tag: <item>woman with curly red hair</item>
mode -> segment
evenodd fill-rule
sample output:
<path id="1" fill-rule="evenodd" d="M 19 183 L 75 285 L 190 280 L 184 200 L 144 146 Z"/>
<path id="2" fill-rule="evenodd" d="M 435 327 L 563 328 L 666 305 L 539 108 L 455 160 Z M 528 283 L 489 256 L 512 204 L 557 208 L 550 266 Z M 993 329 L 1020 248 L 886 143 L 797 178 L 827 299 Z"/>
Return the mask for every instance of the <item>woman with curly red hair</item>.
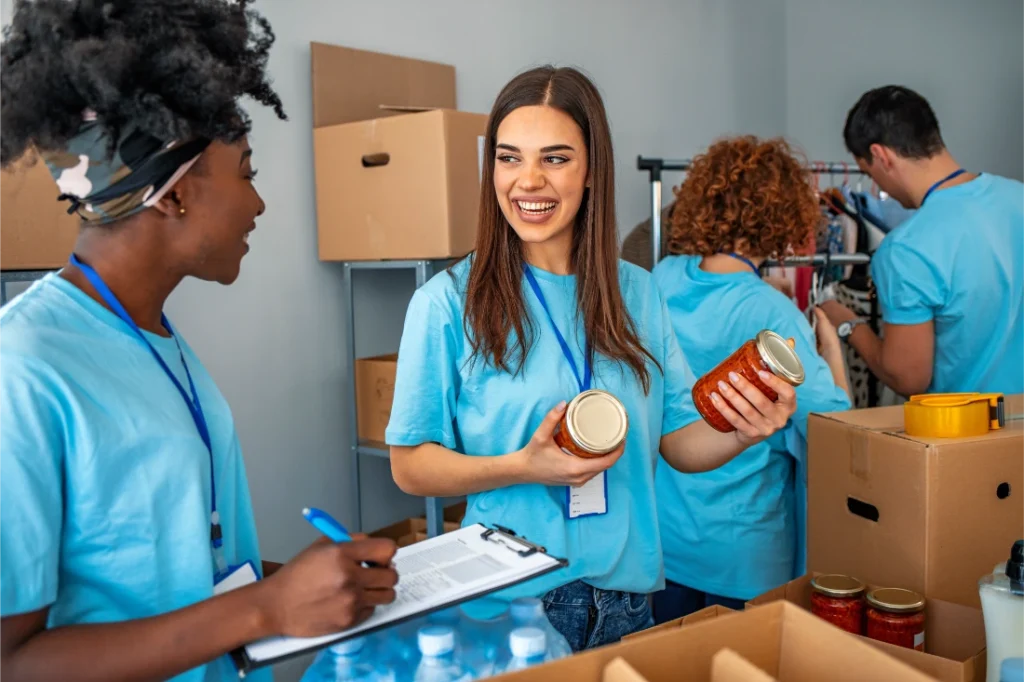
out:
<path id="1" fill-rule="evenodd" d="M 807 244 L 821 219 L 817 200 L 803 165 L 786 142 L 745 136 L 719 141 L 694 162 L 685 182 L 678 188 L 669 228 L 669 253 L 653 272 L 669 310 L 672 327 L 696 376 L 703 375 L 764 328 L 794 339 L 806 373 L 806 381 L 796 389 L 798 407 L 787 427 L 714 471 L 684 475 L 658 462 L 656 492 L 668 587 L 654 595 L 654 616 L 662 623 L 715 603 L 742 609 L 744 602 L 802 573 L 805 493 L 803 470 L 808 413 L 849 409 L 845 370 L 836 331 L 817 310 L 818 338 L 794 303 L 760 277 L 759 266 L 768 258 L 783 256 Z"/>

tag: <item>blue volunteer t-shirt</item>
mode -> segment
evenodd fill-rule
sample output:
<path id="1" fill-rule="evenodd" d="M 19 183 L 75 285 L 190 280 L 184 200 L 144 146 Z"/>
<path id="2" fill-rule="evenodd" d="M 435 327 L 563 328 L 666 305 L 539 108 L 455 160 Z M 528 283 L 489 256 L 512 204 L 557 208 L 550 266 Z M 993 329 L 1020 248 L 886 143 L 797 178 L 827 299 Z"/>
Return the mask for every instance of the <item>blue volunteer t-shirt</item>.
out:
<path id="1" fill-rule="evenodd" d="M 887 324 L 912 325 L 935 321 L 935 353 L 933 375 L 929 392 L 999 392 L 1015 394 L 1024 392 L 1024 199 L 1024 185 L 1015 180 L 984 174 L 969 182 L 933 192 L 917 212 L 885 238 L 872 259 L 871 272 L 877 288 L 882 317 Z"/>
<path id="2" fill-rule="evenodd" d="M 667 579 L 709 593 L 747 601 L 803 573 L 806 494 L 806 441 L 808 413 L 848 410 L 850 398 L 835 383 L 826 362 L 817 354 L 814 333 L 795 304 L 751 272 L 716 274 L 700 270 L 700 256 L 671 256 L 659 262 L 653 277 L 667 304 L 673 329 L 695 375 L 703 376 L 764 328 L 796 340 L 796 351 L 805 369 L 806 380 L 797 389 L 797 411 L 785 429 L 764 442 L 750 448 L 719 469 L 698 474 L 681 474 L 660 461 L 657 468 L 656 491 Z"/>
<path id="3" fill-rule="evenodd" d="M 503 591 L 497 598 L 508 600 L 523 596 L 540 596 L 552 589 L 578 579 L 600 589 L 645 593 L 663 586 L 662 556 L 653 491 L 653 478 L 661 436 L 700 419 L 689 396 L 693 378 L 676 343 L 665 308 L 648 271 L 620 261 L 619 272 L 622 296 L 642 341 L 665 373 L 648 360 L 652 388 L 647 396 L 633 373 L 619 364 L 599 356 L 593 368 L 593 387 L 607 390 L 623 402 L 630 418 L 625 453 L 608 472 L 608 514 L 568 519 L 564 510 L 565 488 L 526 483 L 470 495 L 464 524 L 502 524 L 570 562 L 569 567 Z M 385 438 L 390 445 L 411 446 L 432 442 L 468 455 L 483 457 L 506 454 L 524 447 L 548 411 L 579 392 L 579 385 L 558 344 L 547 317 L 525 278 L 520 281 L 524 300 L 534 325 L 534 344 L 519 375 L 496 371 L 490 363 L 471 359 L 472 350 L 463 328 L 466 281 L 470 265 L 468 258 L 417 290 L 410 304 L 400 347 L 393 407 Z M 584 336 L 577 310 L 575 278 L 532 269 L 552 314 L 582 371 Z"/>
<path id="4" fill-rule="evenodd" d="M 0 311 L 0 469 L 0 616 L 10 616 L 50 607 L 48 627 L 113 622 L 156 616 L 212 597 L 214 568 L 210 544 L 210 455 L 181 396 L 140 339 L 117 316 L 57 275 L 48 275 Z M 179 336 L 210 429 L 214 453 L 218 510 L 222 524 L 225 556 L 231 565 L 251 560 L 260 571 L 260 556 L 243 461 L 230 408 L 199 360 Z M 227 681 L 238 677 L 227 656 L 178 676 L 175 681 Z M 184 386 L 188 385 L 175 340 L 147 333 L 147 337 Z M 257 679 L 271 679 L 265 669 Z"/>

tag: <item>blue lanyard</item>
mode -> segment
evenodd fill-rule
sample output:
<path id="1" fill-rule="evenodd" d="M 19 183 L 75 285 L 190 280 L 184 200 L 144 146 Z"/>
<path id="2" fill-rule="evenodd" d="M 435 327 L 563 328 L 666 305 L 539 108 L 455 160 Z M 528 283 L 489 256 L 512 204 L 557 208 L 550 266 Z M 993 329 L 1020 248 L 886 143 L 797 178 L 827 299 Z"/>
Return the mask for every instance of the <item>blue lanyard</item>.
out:
<path id="1" fill-rule="evenodd" d="M 967 172 L 964 168 L 960 168 L 949 175 L 933 184 L 927 191 L 920 204 L 923 205 L 925 202 L 934 191 L 942 185 L 959 176 Z"/>
<path id="2" fill-rule="evenodd" d="M 152 345 L 113 293 L 94 269 L 79 260 L 76 255 L 72 254 L 69 261 L 83 273 L 104 301 L 123 322 L 128 325 L 145 345 L 177 389 L 187 406 L 202 440 L 208 451 L 210 462 L 211 500 L 211 542 L 218 573 L 223 571 L 227 568 L 222 549 L 222 532 L 216 505 L 214 463 L 211 437 L 198 394 L 189 370 L 182 348 L 172 327 L 165 315 L 161 314 L 161 322 L 170 333 L 178 349 L 181 361 L 185 371 L 191 393 L 191 398 L 159 353 Z"/>
<path id="3" fill-rule="evenodd" d="M 591 386 L 592 376 L 592 370 L 590 357 L 591 353 L 590 345 L 588 339 L 584 361 L 584 374 L 582 380 L 569 347 L 553 318 L 538 283 L 529 266 L 524 264 L 524 271 L 526 278 L 547 315 L 554 333 L 564 356 L 568 362 L 580 387 L 580 393 L 589 390 Z"/>
<path id="4" fill-rule="evenodd" d="M 760 279 L 761 273 L 758 267 L 749 259 L 741 255 L 734 253 L 727 253 L 727 255 L 746 264 Z"/>

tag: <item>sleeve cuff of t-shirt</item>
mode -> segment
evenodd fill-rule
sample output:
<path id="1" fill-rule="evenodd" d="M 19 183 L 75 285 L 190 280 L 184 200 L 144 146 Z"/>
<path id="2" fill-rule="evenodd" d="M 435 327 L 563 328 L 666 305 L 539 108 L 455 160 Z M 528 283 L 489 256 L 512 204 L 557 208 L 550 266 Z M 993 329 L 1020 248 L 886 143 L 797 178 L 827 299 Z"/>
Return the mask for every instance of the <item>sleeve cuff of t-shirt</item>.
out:
<path id="1" fill-rule="evenodd" d="M 663 416 L 662 435 L 666 435 L 685 427 L 700 420 L 700 414 L 694 410 L 679 409 L 667 411 Z"/>
<path id="2" fill-rule="evenodd" d="M 420 430 L 404 431 L 387 429 L 385 433 L 385 441 L 387 445 L 401 447 L 415 447 L 427 443 L 439 443 L 444 447 L 450 449 L 454 449 L 455 445 L 454 438 L 449 434 L 439 430 L 435 431 L 426 431 Z"/>
<path id="3" fill-rule="evenodd" d="M 38 611 L 51 605 L 56 601 L 57 591 L 57 578 L 55 568 L 38 561 L 35 565 L 21 566 L 10 573 L 5 566 L 0 592 L 0 617 L 5 617 Z M 7 556 L 4 561 L 11 561 Z"/>
<path id="4" fill-rule="evenodd" d="M 915 308 L 898 309 L 882 308 L 882 317 L 885 322 L 889 324 L 904 325 L 911 325 L 922 324 L 932 320 L 933 316 L 932 310 L 928 308 L 919 307 Z"/>

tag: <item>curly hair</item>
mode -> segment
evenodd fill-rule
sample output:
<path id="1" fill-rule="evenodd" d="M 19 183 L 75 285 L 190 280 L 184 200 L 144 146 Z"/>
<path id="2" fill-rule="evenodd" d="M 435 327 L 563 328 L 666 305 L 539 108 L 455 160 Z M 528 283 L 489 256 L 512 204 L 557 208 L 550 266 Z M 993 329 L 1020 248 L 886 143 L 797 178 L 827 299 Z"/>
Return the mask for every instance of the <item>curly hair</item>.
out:
<path id="1" fill-rule="evenodd" d="M 279 118 L 286 119 L 281 100 L 271 87 L 265 70 L 274 35 L 267 20 L 249 7 L 249 0 L 22 0 L 18 1 L 0 49 L 0 130 L 0 165 L 5 167 L 19 158 L 30 146 L 43 150 L 59 150 L 79 131 L 85 109 L 92 109 L 115 141 L 128 123 L 161 140 L 202 138 L 232 142 L 250 132 L 251 119 L 237 104 L 243 94 L 274 109 Z"/>
<path id="2" fill-rule="evenodd" d="M 736 251 L 739 242 L 747 255 L 755 257 L 779 257 L 806 247 L 822 218 L 804 161 L 796 155 L 788 143 L 781 139 L 760 140 L 752 135 L 719 140 L 704 154 L 695 158 L 686 179 L 677 189 L 669 230 L 669 251 L 674 254 L 711 255 Z"/>

